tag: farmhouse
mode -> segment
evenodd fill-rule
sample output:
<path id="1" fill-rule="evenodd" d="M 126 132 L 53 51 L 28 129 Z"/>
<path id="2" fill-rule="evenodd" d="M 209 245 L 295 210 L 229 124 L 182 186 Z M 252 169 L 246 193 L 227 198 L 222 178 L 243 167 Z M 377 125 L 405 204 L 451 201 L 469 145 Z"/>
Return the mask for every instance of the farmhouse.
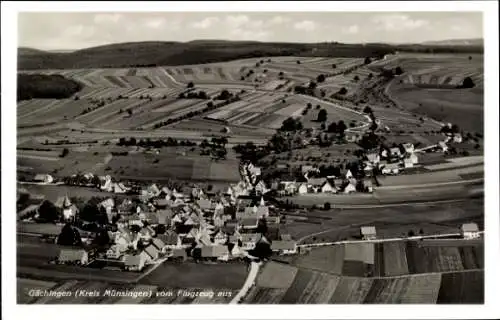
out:
<path id="1" fill-rule="evenodd" d="M 227 261 L 229 258 L 229 251 L 227 246 L 223 245 L 214 245 L 210 246 L 202 246 L 201 249 L 201 257 L 207 259 L 215 260 L 216 259 Z"/>
<path id="2" fill-rule="evenodd" d="M 86 265 L 89 261 L 88 252 L 82 249 L 62 249 L 59 254 L 58 258 L 58 262 L 62 264 L 73 264 Z"/>
<path id="3" fill-rule="evenodd" d="M 343 191 L 344 193 L 348 194 L 356 191 L 356 185 L 351 182 L 349 182 L 345 187 Z"/>
<path id="4" fill-rule="evenodd" d="M 466 239 L 475 239 L 480 238 L 480 235 L 478 225 L 475 223 L 466 223 L 468 224 L 463 224 L 461 228 L 463 238 Z"/>
<path id="5" fill-rule="evenodd" d="M 47 174 L 36 174 L 33 180 L 36 182 L 47 184 L 53 183 L 54 179 L 51 175 Z"/>
<path id="6" fill-rule="evenodd" d="M 390 148 L 389 153 L 390 151 L 390 156 L 394 158 L 399 158 L 401 156 L 401 152 L 400 148 L 396 147 L 392 147 L 394 148 Z"/>
<path id="7" fill-rule="evenodd" d="M 297 245 L 295 241 L 289 240 L 276 240 L 271 242 L 271 249 L 273 252 L 277 252 L 280 254 L 285 254 L 283 255 L 290 254 L 295 254 L 297 251 Z"/>
<path id="8" fill-rule="evenodd" d="M 160 251 L 159 252 L 158 248 L 153 245 L 150 245 L 144 249 L 144 252 L 149 256 L 150 260 L 154 260 L 158 259 Z"/>
<path id="9" fill-rule="evenodd" d="M 124 258 L 124 266 L 126 270 L 131 271 L 142 271 L 148 259 L 147 255 L 144 251 L 137 255 L 126 255 Z"/>
<path id="10" fill-rule="evenodd" d="M 376 239 L 376 230 L 374 226 L 365 226 L 361 227 L 361 234 L 364 240 L 372 240 Z"/>
<path id="11" fill-rule="evenodd" d="M 298 193 L 300 194 L 304 194 L 308 193 L 308 187 L 306 183 L 301 183 L 298 188 Z"/>
<path id="12" fill-rule="evenodd" d="M 399 168 L 399 163 L 388 163 L 382 166 L 382 174 L 399 174 L 400 169 Z"/>
<path id="13" fill-rule="evenodd" d="M 105 254 L 106 258 L 111 259 L 118 259 L 122 256 L 122 252 L 117 245 L 112 245 L 106 252 Z"/>
<path id="14" fill-rule="evenodd" d="M 414 149 L 414 145 L 411 143 L 404 143 L 403 146 L 404 150 L 405 148 L 405 153 L 413 153 L 415 148 Z"/>
<path id="15" fill-rule="evenodd" d="M 378 164 L 380 161 L 380 155 L 376 153 L 371 153 L 367 154 L 367 160 L 372 164 Z"/>
<path id="16" fill-rule="evenodd" d="M 356 132 L 350 131 L 346 131 L 345 133 L 345 137 L 346 141 L 350 142 L 355 143 L 361 140 L 361 134 Z"/>
<path id="17" fill-rule="evenodd" d="M 248 229 L 248 230 L 252 229 L 256 229 L 258 226 L 258 219 L 256 218 L 245 218 L 243 219 L 242 219 L 240 224 L 242 229 Z"/>

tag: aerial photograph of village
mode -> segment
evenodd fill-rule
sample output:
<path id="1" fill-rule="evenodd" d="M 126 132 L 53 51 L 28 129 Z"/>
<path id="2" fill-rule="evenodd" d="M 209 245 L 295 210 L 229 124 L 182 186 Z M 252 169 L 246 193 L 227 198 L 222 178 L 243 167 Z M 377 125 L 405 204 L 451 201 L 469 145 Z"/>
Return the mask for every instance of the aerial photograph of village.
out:
<path id="1" fill-rule="evenodd" d="M 484 77 L 482 13 L 471 12 L 27 12 L 18 14 L 17 85 L 17 196 L 16 275 L 18 304 L 484 304 Z"/>

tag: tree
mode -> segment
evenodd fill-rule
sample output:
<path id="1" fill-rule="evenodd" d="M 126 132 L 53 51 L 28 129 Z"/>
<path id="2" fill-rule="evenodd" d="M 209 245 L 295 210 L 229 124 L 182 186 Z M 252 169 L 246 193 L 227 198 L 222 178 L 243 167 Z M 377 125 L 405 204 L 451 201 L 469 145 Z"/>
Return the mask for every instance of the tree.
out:
<path id="1" fill-rule="evenodd" d="M 372 107 L 367 106 L 363 109 L 363 113 L 370 114 L 374 113 L 373 112 L 371 108 Z"/>
<path id="2" fill-rule="evenodd" d="M 340 120 L 337 124 L 337 133 L 338 133 L 343 136 L 344 135 L 344 131 L 348 128 L 347 127 L 343 120 Z"/>
<path id="3" fill-rule="evenodd" d="M 194 84 L 192 81 L 187 84 L 187 88 L 194 88 Z"/>
<path id="4" fill-rule="evenodd" d="M 316 89 L 317 85 L 317 83 L 313 81 L 312 80 L 309 84 L 308 88 L 312 90 Z"/>
<path id="5" fill-rule="evenodd" d="M 471 88 L 475 87 L 475 85 L 473 81 L 470 77 L 466 77 L 463 81 L 462 86 L 460 87 L 465 88 Z"/>
<path id="6" fill-rule="evenodd" d="M 54 222 L 59 220 L 60 218 L 58 210 L 53 203 L 47 200 L 45 200 L 41 205 L 38 210 L 39 215 L 38 220 L 41 222 Z"/>
<path id="7" fill-rule="evenodd" d="M 325 109 L 321 109 L 318 114 L 317 119 L 318 122 L 325 122 L 327 119 L 327 111 Z"/>
<path id="8" fill-rule="evenodd" d="M 316 80 L 319 84 L 320 83 L 324 82 L 326 78 L 325 79 L 325 75 L 321 74 L 317 76 Z"/>
<path id="9" fill-rule="evenodd" d="M 130 117 L 133 113 L 132 109 L 127 109 L 127 112 Z"/>
<path id="10" fill-rule="evenodd" d="M 321 107 L 322 106 L 318 104 L 317 106 L 316 104 L 316 110 L 319 110 Z"/>
<path id="11" fill-rule="evenodd" d="M 366 65 L 371 63 L 372 62 L 370 57 L 366 57 L 364 61 L 365 66 Z"/>
<path id="12" fill-rule="evenodd" d="M 307 103 L 307 108 L 310 109 L 312 108 L 312 104 L 310 103 L 311 102 Z"/>
<path id="13" fill-rule="evenodd" d="M 412 237 L 416 235 L 415 234 L 413 230 L 410 230 L 408 233 L 408 237 Z"/>
<path id="14" fill-rule="evenodd" d="M 94 243 L 101 247 L 104 246 L 108 245 L 110 242 L 110 238 L 106 229 L 100 228 L 97 232 L 95 240 L 94 238 Z"/>
<path id="15" fill-rule="evenodd" d="M 284 120 L 280 129 L 282 131 L 295 131 L 300 130 L 304 127 L 303 126 L 299 119 L 295 119 L 292 117 L 290 117 L 285 120 Z"/>
<path id="16" fill-rule="evenodd" d="M 325 202 L 324 205 L 324 210 L 330 210 L 331 208 L 331 204 L 329 202 Z"/>
<path id="17" fill-rule="evenodd" d="M 332 64 L 332 69 L 336 69 L 337 67 L 337 65 L 336 64 Z"/>
<path id="18" fill-rule="evenodd" d="M 373 74 L 371 73 L 369 73 L 368 78 L 368 79 L 372 79 L 373 78 Z"/>
<path id="19" fill-rule="evenodd" d="M 359 82 L 359 76 L 357 75 L 352 79 L 357 82 L 358 80 Z"/>
<path id="20" fill-rule="evenodd" d="M 68 246 L 78 246 L 82 245 L 82 241 L 79 232 L 68 223 L 64 225 L 64 226 L 61 230 L 60 234 L 58 235 L 56 243 L 59 245 Z"/>
<path id="21" fill-rule="evenodd" d="M 472 57 L 470 56 L 469 55 L 468 60 L 472 60 Z"/>
<path id="22" fill-rule="evenodd" d="M 103 207 L 99 208 L 96 204 L 91 203 L 87 203 L 79 215 L 80 220 L 82 220 L 91 223 L 95 223 L 100 225 L 104 225 L 108 223 L 108 218 L 106 212 Z"/>
<path id="23" fill-rule="evenodd" d="M 64 148 L 60 156 L 62 158 L 66 157 L 69 153 L 69 150 L 66 148 Z"/>
<path id="24" fill-rule="evenodd" d="M 399 75 L 400 75 L 404 72 L 402 68 L 399 66 L 395 68 L 394 74 Z"/>
<path id="25" fill-rule="evenodd" d="M 297 60 L 296 62 L 297 64 L 301 64 L 300 60 Z"/>
<path id="26" fill-rule="evenodd" d="M 347 89 L 344 87 L 342 87 L 338 92 L 338 94 L 343 95 L 347 94 Z"/>
<path id="27" fill-rule="evenodd" d="M 337 133 L 337 123 L 333 122 L 328 126 L 327 131 L 327 132 L 332 133 Z"/>

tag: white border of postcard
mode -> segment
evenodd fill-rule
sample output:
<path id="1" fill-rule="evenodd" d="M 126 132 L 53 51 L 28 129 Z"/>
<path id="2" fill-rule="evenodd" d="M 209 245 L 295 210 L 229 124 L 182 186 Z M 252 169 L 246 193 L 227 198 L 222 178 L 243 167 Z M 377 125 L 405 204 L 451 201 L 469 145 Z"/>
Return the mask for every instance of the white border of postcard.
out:
<path id="1" fill-rule="evenodd" d="M 430 319 L 444 318 L 471 319 L 499 318 L 500 279 L 498 270 L 500 249 L 499 244 L 499 212 L 498 111 L 498 1 L 470 1 L 380 2 L 374 1 L 358 2 L 192 2 L 136 2 L 3 2 L 1 11 L 2 77 L 2 201 L 2 319 L 88 319 L 93 317 L 112 319 L 223 319 L 248 318 L 277 319 L 281 318 L 292 319 L 372 318 L 377 319 L 425 318 Z M 78 305 L 62 306 L 16 305 L 15 205 L 16 151 L 16 100 L 17 12 L 22 11 L 159 11 L 315 11 L 482 11 L 484 19 L 485 59 L 485 149 L 486 183 L 485 224 L 486 236 L 485 305 L 353 305 L 275 306 L 225 305 L 202 306 L 160 305 L 149 306 L 141 305 L 92 305 L 82 306 Z"/>

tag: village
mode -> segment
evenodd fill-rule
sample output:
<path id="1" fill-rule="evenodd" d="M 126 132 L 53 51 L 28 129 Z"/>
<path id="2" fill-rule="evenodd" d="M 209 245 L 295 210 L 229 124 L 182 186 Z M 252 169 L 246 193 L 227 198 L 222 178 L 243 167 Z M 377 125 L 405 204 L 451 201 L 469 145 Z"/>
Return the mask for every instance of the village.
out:
<path id="1" fill-rule="evenodd" d="M 68 196 L 62 196 L 52 205 L 45 203 L 30 206 L 18 213 L 18 217 L 26 224 L 43 221 L 64 225 L 59 235 L 52 240 L 57 244 L 63 246 L 53 263 L 105 268 L 117 268 L 128 271 L 142 271 L 149 265 L 159 264 L 169 260 L 174 262 L 191 261 L 207 263 L 265 259 L 273 255 L 287 255 L 299 253 L 298 242 L 289 235 L 280 232 L 281 212 L 279 207 L 265 202 L 264 197 L 272 199 L 269 195 L 288 196 L 315 193 L 331 194 L 336 193 L 373 192 L 373 171 L 377 170 L 384 175 L 395 175 L 419 162 L 413 144 L 406 143 L 399 146 L 367 154 L 363 162 L 364 174 L 353 174 L 349 169 L 344 176 L 317 177 L 318 169 L 313 166 L 302 166 L 303 180 L 266 184 L 261 177 L 261 169 L 249 162 L 242 162 L 239 169 L 241 178 L 240 183 L 230 184 L 225 191 L 209 190 L 196 186 L 182 190 L 166 186 L 160 187 L 156 184 L 140 185 L 117 181 L 109 176 L 97 177 L 90 173 L 65 178 L 63 183 L 74 184 L 98 188 L 102 191 L 122 195 L 121 199 L 109 197 L 85 206 L 82 213 Z M 479 238 L 478 226 L 472 223 L 462 225 L 463 238 Z M 359 231 L 363 240 L 373 240 L 377 238 L 375 226 L 362 226 Z M 39 175 L 34 179 L 46 184 L 55 183 L 50 175 Z M 446 142 L 427 149 L 445 151 Z M 451 135 L 446 140 L 458 138 Z"/>

